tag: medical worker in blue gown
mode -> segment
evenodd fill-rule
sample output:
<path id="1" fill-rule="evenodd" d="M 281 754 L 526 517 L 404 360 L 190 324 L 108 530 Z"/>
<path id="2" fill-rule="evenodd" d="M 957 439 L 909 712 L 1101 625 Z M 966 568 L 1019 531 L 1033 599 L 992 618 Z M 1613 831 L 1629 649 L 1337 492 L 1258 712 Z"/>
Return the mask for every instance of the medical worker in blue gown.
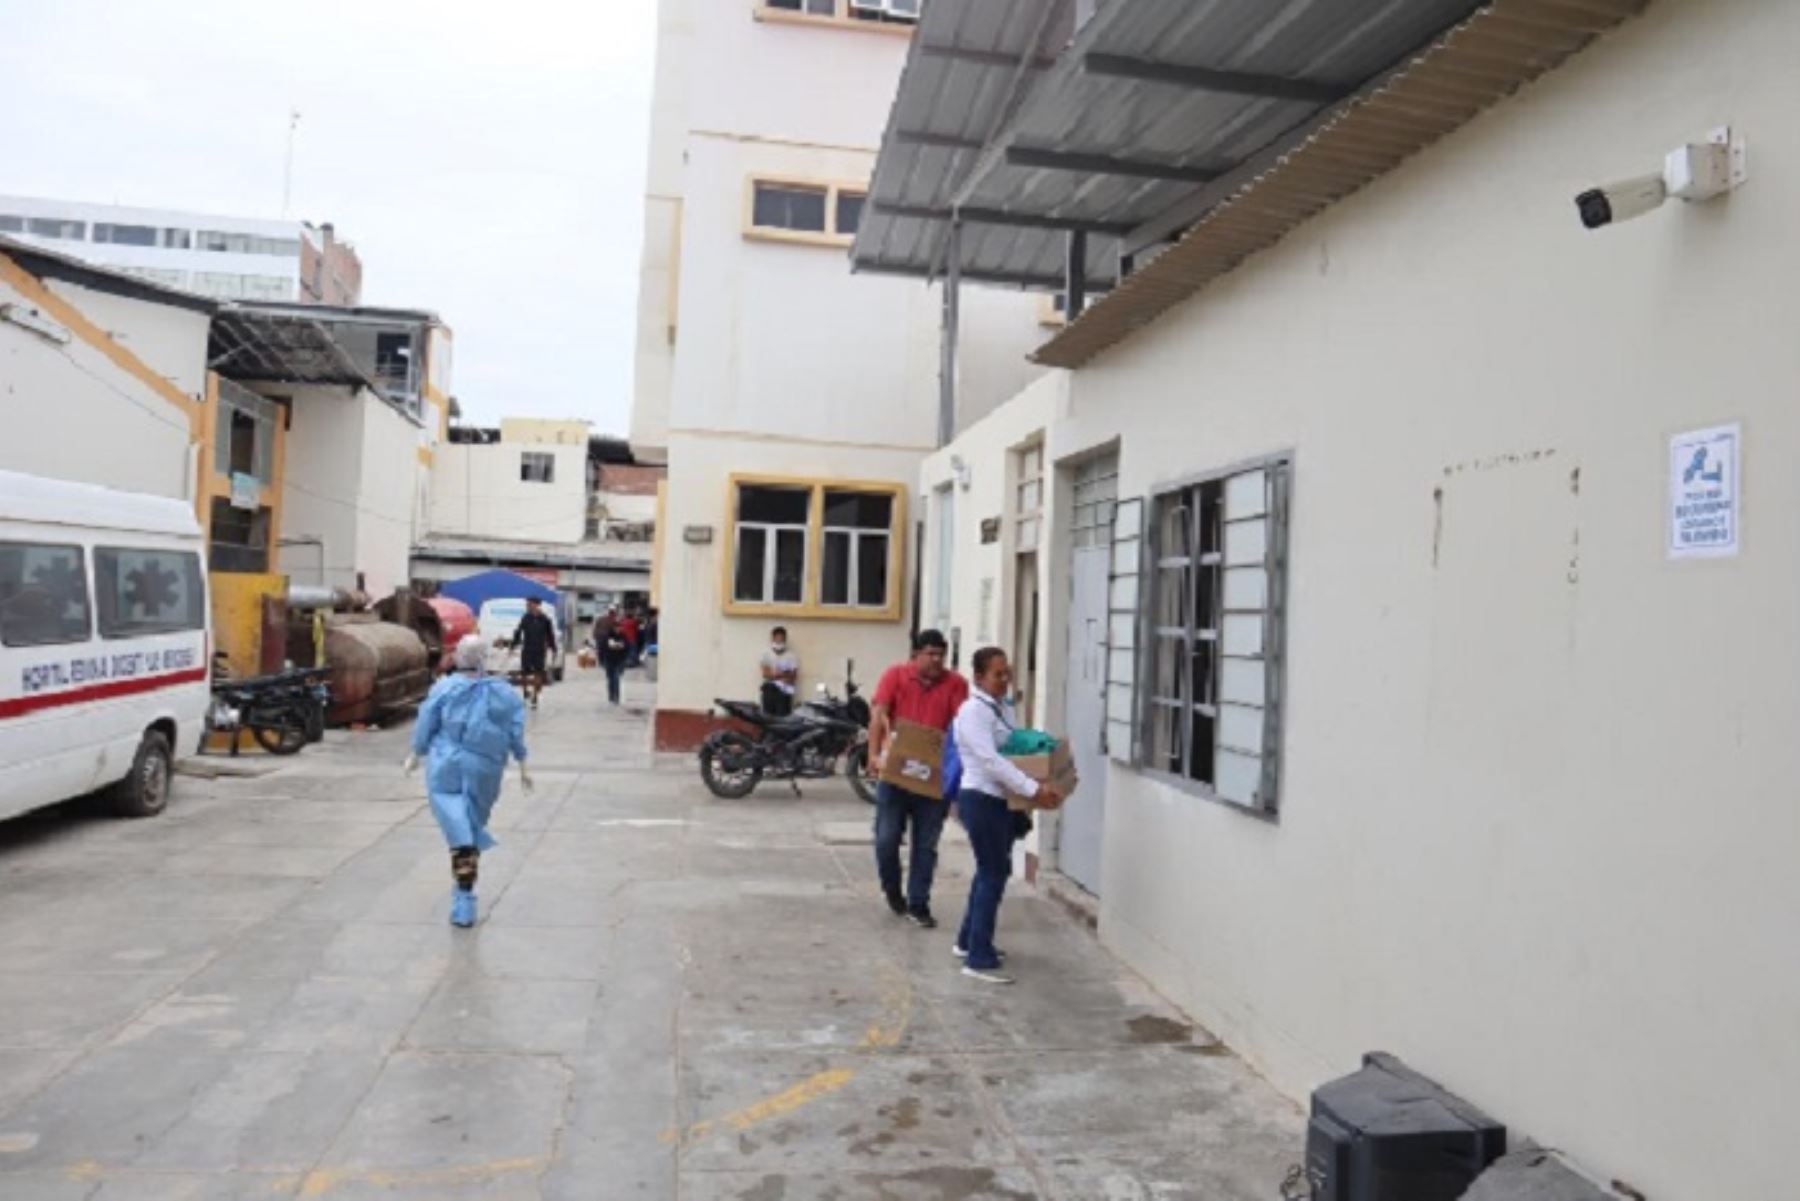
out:
<path id="1" fill-rule="evenodd" d="M 497 844 L 486 827 L 499 793 L 508 755 L 517 760 L 521 785 L 527 793 L 534 787 L 526 765 L 525 704 L 506 679 L 485 675 L 486 646 L 480 637 L 471 634 L 460 641 L 454 655 L 455 672 L 435 683 L 419 712 L 405 769 L 409 775 L 425 760 L 429 802 L 449 846 L 454 884 L 450 921 L 460 927 L 474 926 L 479 908 L 475 891 L 480 853 Z"/>

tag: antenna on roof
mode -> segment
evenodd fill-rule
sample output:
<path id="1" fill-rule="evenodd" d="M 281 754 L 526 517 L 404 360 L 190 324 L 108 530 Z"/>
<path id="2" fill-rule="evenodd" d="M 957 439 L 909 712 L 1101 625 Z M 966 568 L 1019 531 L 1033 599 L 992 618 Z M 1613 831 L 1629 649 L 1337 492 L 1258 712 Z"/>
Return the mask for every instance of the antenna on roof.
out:
<path id="1" fill-rule="evenodd" d="M 290 111 L 285 155 L 283 197 L 281 214 L 284 218 L 288 215 L 291 201 L 291 192 L 293 157 L 296 131 L 302 115 L 297 108 Z"/>

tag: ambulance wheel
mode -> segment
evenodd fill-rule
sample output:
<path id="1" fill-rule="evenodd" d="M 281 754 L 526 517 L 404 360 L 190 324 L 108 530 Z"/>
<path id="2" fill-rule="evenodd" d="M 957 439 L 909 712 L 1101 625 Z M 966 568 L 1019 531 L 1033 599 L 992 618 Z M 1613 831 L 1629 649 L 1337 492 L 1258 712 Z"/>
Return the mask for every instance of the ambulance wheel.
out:
<path id="1" fill-rule="evenodd" d="M 158 815 L 166 809 L 170 794 L 173 770 L 171 749 L 167 736 L 152 729 L 144 734 L 135 754 L 129 774 L 113 788 L 110 799 L 115 812 L 124 817 L 146 817 Z"/>

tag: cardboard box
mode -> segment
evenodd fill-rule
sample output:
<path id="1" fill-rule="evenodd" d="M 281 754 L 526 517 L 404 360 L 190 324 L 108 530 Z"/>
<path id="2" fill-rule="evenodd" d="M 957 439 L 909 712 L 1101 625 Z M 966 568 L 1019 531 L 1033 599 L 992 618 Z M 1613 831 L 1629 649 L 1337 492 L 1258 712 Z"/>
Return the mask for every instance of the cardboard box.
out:
<path id="1" fill-rule="evenodd" d="M 1076 789 L 1078 782 L 1073 756 L 1066 740 L 1060 740 L 1055 750 L 1049 753 L 1008 757 L 1012 762 L 1033 779 L 1048 784 L 1060 793 L 1060 798 L 1055 804 L 1049 805 L 1009 793 L 1006 798 L 1009 808 L 1016 810 L 1034 810 L 1058 808 Z"/>
<path id="2" fill-rule="evenodd" d="M 881 781 L 910 793 L 934 799 L 941 799 L 943 791 L 943 760 L 946 732 L 902 719 L 895 724 L 879 777 Z"/>

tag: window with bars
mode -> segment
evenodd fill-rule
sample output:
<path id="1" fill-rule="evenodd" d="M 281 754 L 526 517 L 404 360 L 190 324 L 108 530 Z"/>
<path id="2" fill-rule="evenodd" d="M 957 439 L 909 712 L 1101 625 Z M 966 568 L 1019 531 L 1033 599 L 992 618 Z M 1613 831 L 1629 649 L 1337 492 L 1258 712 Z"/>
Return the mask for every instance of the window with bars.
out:
<path id="1" fill-rule="evenodd" d="M 1017 452 L 1018 473 L 1015 484 L 1014 510 L 1015 532 L 1015 551 L 1022 553 L 1037 549 L 1042 528 L 1043 493 L 1044 489 L 1043 469 L 1044 455 L 1043 445 L 1040 443 Z"/>
<path id="2" fill-rule="evenodd" d="M 1071 540 L 1074 548 L 1100 547 L 1106 545 L 1113 522 L 1117 491 L 1117 457 L 1111 453 L 1087 460 L 1076 468 L 1072 484 Z"/>
<path id="3" fill-rule="evenodd" d="M 1280 459 L 1178 488 L 1152 497 L 1147 531 L 1150 542 L 1143 592 L 1145 605 L 1141 761 L 1144 766 L 1200 785 L 1218 799 L 1270 814 L 1278 807 L 1285 560 L 1290 462 Z"/>
<path id="4" fill-rule="evenodd" d="M 220 379 L 218 385 L 219 406 L 215 447 L 215 470 L 222 475 L 246 474 L 266 486 L 273 482 L 274 449 L 278 426 L 282 421 L 282 410 L 275 402 L 229 380 Z"/>
<path id="5" fill-rule="evenodd" d="M 555 457 L 553 453 L 541 452 L 521 451 L 520 482 L 554 483 L 555 475 Z"/>

